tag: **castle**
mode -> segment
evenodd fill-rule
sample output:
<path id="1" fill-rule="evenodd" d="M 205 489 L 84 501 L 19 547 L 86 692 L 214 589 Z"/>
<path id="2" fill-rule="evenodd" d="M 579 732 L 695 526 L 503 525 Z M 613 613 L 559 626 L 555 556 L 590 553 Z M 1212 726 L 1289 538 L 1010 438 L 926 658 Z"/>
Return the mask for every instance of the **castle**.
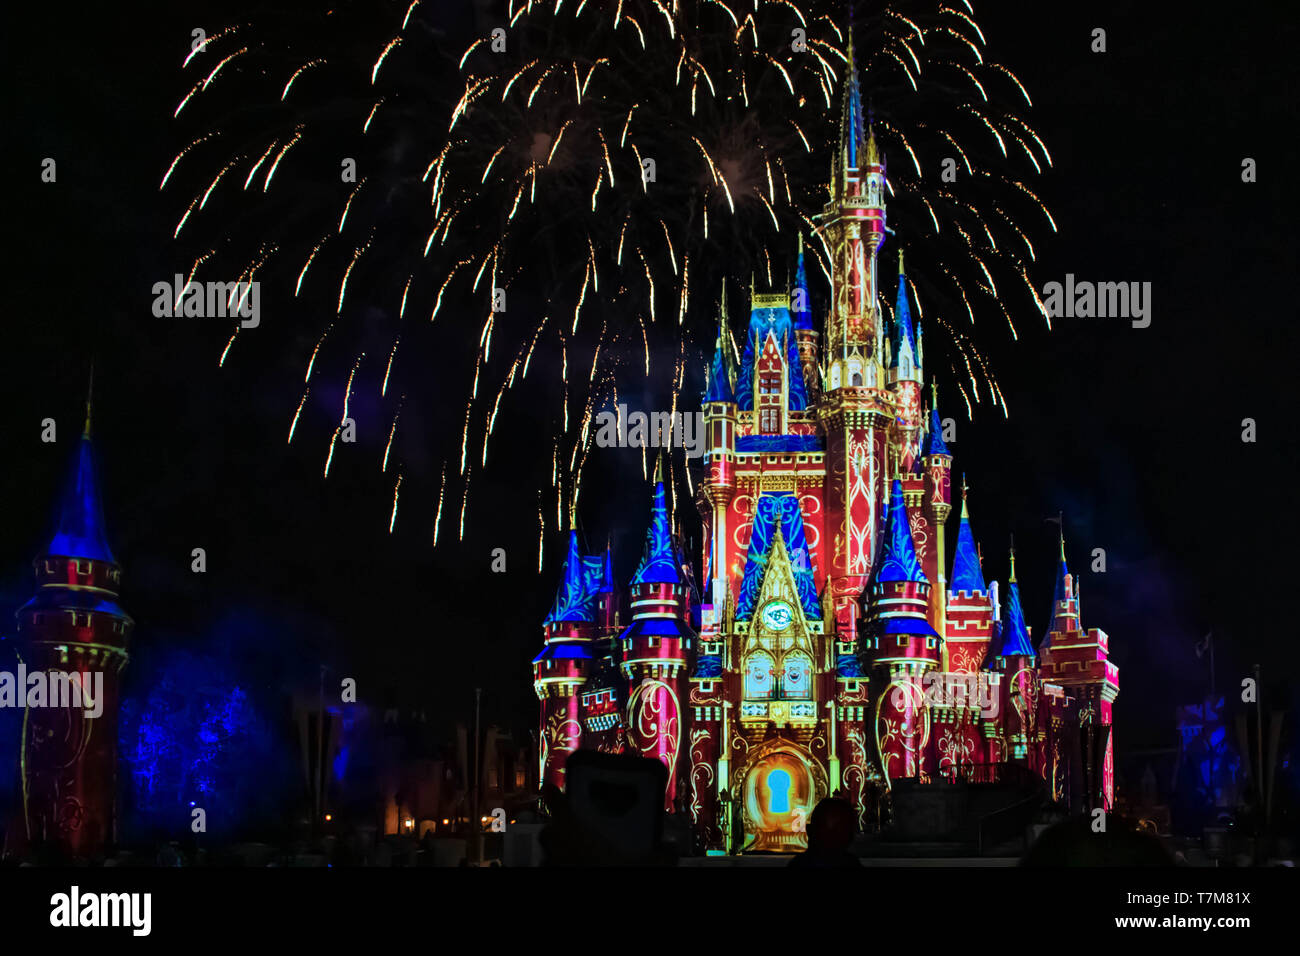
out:
<path id="1" fill-rule="evenodd" d="M 831 256 L 832 301 L 820 336 L 812 321 L 801 246 L 793 289 L 784 294 L 752 294 L 742 353 L 732 348 L 724 290 L 717 343 L 703 397 L 706 449 L 696 491 L 704 528 L 702 594 L 670 521 L 660 469 L 656 470 L 646 552 L 630 583 L 630 622 L 623 622 L 609 555 L 586 555 L 571 530 L 558 596 L 543 625 L 545 646 L 532 665 L 541 707 L 540 780 L 563 787 L 566 756 L 579 748 L 659 758 L 669 770 L 665 808 L 689 815 L 699 847 L 706 851 L 795 851 L 806 846 L 804 823 L 819 799 L 836 794 L 852 802 L 864 827 L 877 825 L 897 784 L 989 783 L 1033 773 L 1051 797 L 1075 810 L 1111 806 L 1113 798 L 1111 711 L 1119 687 L 1105 632 L 1080 624 L 1078 592 L 1066 565 L 1063 533 L 1050 631 L 1036 647 L 1024 620 L 1012 553 L 1004 600 L 997 582 L 986 582 L 963 488 L 950 574 L 947 521 L 953 506 L 951 464 L 933 391 L 926 407 L 922 328 L 913 318 L 901 254 L 892 318 L 880 308 L 877 256 L 885 236 L 885 164 L 863 112 L 851 45 L 830 197 L 815 225 Z"/>
<path id="2" fill-rule="evenodd" d="M 29 681 L 16 681 L 18 693 L 28 692 L 27 684 L 42 675 L 48 682 L 51 698 L 25 710 L 20 747 L 21 802 L 6 832 L 4 855 L 25 856 L 40 850 L 53 850 L 64 859 L 96 857 L 112 846 L 117 837 L 116 791 L 118 707 L 121 675 L 128 662 L 133 621 L 117 601 L 122 573 L 107 540 L 91 434 L 90 400 L 84 425 L 56 513 L 54 534 L 34 562 L 38 593 L 16 611 L 17 633 L 11 645 L 14 653 L 5 655 Z M 95 711 L 79 705 L 58 705 L 53 696 L 55 687 L 65 679 L 96 694 Z"/>

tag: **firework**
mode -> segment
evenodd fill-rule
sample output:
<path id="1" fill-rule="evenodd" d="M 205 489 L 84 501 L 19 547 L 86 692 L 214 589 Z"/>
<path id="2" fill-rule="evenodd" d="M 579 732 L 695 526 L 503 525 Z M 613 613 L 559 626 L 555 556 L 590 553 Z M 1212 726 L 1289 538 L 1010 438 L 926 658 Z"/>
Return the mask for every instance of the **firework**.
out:
<path id="1" fill-rule="evenodd" d="M 281 279 L 295 318 L 317 342 L 303 364 L 344 387 L 307 389 L 292 412 L 291 441 L 305 410 L 340 395 L 344 422 L 356 390 L 373 388 L 383 419 L 374 466 L 410 479 L 398 409 L 421 401 L 465 409 L 418 438 L 445 448 L 434 535 L 450 483 L 461 493 L 459 532 L 463 536 L 474 468 L 487 468 L 489 441 L 500 420 L 525 416 L 553 455 L 537 454 L 536 482 L 554 496 L 556 524 L 573 512 L 595 412 L 612 404 L 619 388 L 675 410 L 712 335 L 716 291 L 726 279 L 781 285 L 799 234 L 826 271 L 825 253 L 810 226 L 823 201 L 848 36 L 842 4 L 785 0 L 509 0 L 493 19 L 452 36 L 439 28 L 446 13 L 434 3 L 369 1 L 301 15 L 266 14 L 223 31 L 186 60 L 179 122 L 195 124 L 160 185 L 178 196 L 177 242 L 208 241 L 191 269 Z M 1040 139 L 1015 110 L 1030 99 L 1010 70 L 984 57 L 985 38 L 968 3 L 875 4 L 855 22 L 855 43 L 880 142 L 890 156 L 890 215 L 920 278 L 916 304 L 942 332 L 941 350 L 969 407 L 986 398 L 1006 409 L 973 327 L 987 314 L 1015 332 L 1014 316 L 1042 312 L 1027 273 L 1035 252 L 1028 236 L 1051 221 L 1027 182 L 1051 161 Z M 328 436 L 325 475 L 334 460 L 341 423 Z M 220 359 L 253 345 L 232 335 Z M 941 175 L 946 163 L 961 170 L 960 189 Z M 367 347 L 385 360 L 362 363 Z"/>

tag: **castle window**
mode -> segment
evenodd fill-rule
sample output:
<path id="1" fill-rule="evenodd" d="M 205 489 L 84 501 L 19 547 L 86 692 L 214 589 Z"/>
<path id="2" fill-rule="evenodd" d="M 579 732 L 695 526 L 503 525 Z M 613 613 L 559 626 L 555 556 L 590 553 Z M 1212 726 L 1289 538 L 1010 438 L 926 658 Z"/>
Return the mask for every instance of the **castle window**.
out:
<path id="1" fill-rule="evenodd" d="M 768 699 L 773 696 L 774 672 L 774 662 L 770 655 L 765 652 L 760 651 L 750 655 L 746 663 L 745 678 L 745 697 L 752 699 Z"/>
<path id="2" fill-rule="evenodd" d="M 812 695 L 811 690 L 811 661 L 806 654 L 795 652 L 786 655 L 783 662 L 782 681 L 782 696 L 787 699 L 810 699 Z"/>

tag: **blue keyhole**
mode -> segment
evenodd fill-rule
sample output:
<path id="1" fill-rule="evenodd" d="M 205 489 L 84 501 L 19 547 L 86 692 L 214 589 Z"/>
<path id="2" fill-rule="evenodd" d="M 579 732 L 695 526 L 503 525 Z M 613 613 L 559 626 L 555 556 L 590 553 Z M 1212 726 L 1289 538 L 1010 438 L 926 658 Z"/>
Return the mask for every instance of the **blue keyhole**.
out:
<path id="1" fill-rule="evenodd" d="M 770 809 L 771 813 L 790 813 L 790 797 L 791 777 L 787 771 L 778 769 L 769 774 L 768 781 L 769 788 L 771 792 Z"/>

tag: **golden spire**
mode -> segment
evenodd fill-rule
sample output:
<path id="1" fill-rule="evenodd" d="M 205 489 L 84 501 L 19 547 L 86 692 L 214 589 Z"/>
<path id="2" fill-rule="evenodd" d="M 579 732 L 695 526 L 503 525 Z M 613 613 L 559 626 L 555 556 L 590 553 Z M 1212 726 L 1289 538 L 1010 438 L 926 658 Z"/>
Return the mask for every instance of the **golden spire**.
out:
<path id="1" fill-rule="evenodd" d="M 93 390 L 94 364 L 92 359 L 90 370 L 86 402 L 85 405 L 85 419 L 83 431 L 83 437 L 89 437 L 91 433 Z"/>
<path id="2" fill-rule="evenodd" d="M 663 474 L 664 456 L 662 450 L 657 454 L 654 476 L 654 484 L 660 484 L 663 480 Z"/>
<path id="3" fill-rule="evenodd" d="M 961 486 L 962 505 L 961 516 L 962 519 L 968 519 L 967 502 L 967 497 L 968 487 L 963 471 L 962 475 Z"/>
<path id="4" fill-rule="evenodd" d="M 1060 557 L 1061 561 L 1064 563 L 1065 559 L 1063 525 L 1063 511 L 1058 511 L 1058 518 L 1059 539 Z"/>
<path id="5" fill-rule="evenodd" d="M 905 274 L 904 267 L 904 254 L 901 245 L 898 252 L 898 275 L 902 276 Z"/>
<path id="6" fill-rule="evenodd" d="M 1016 583 L 1015 560 L 1014 535 L 1011 536 L 1010 557 L 1010 568 L 1009 583 Z"/>

